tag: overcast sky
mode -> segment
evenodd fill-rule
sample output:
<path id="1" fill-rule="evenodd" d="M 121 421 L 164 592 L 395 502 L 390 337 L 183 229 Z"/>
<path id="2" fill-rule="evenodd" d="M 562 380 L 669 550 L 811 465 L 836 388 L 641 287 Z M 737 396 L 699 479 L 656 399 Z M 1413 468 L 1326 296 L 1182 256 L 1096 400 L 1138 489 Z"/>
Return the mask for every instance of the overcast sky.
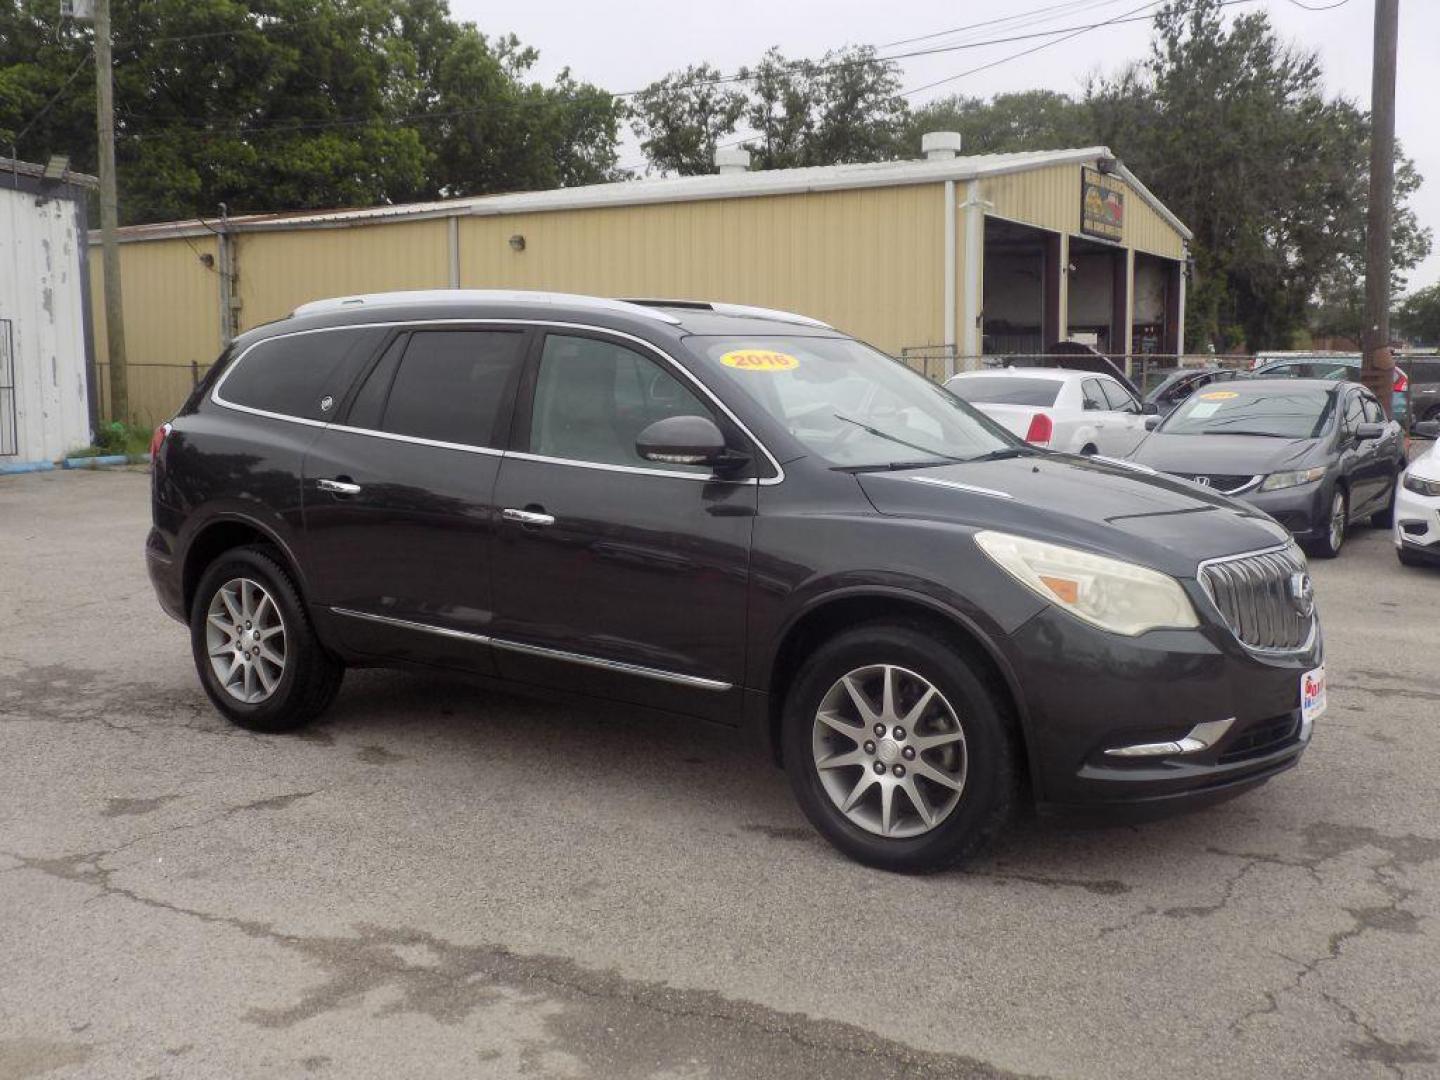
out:
<path id="1" fill-rule="evenodd" d="M 723 3 L 688 3 L 683 0 L 613 0 L 605 4 L 567 0 L 450 0 L 455 16 L 474 21 L 487 34 L 513 32 L 541 52 L 539 76 L 545 80 L 567 64 L 576 76 L 617 92 L 639 88 L 669 71 L 706 60 L 728 73 L 755 60 L 772 44 L 792 58 L 815 56 L 846 44 L 886 44 L 983 22 L 991 25 L 884 50 L 892 52 L 969 43 L 1063 27 L 1082 26 L 1159 6 L 1135 0 L 912 0 L 902 3 L 849 0 L 727 0 Z M 1423 222 L 1440 235 L 1440 73 L 1433 54 L 1440 37 L 1440 1 L 1402 0 L 1396 132 L 1427 182 L 1413 203 Z M 1112 70 L 1147 52 L 1151 23 L 1143 21 L 1094 29 L 1065 42 L 910 95 L 912 105 L 957 92 L 980 96 L 1035 87 L 1076 93 L 1091 72 Z M 1319 52 L 1330 89 L 1369 105 L 1374 0 L 1299 0 L 1253 0 L 1232 10 L 1266 10 L 1282 36 Z M 1012 55 L 1051 39 L 1040 38 L 951 51 L 902 61 L 905 88 L 920 87 Z M 1411 276 L 1411 287 L 1440 280 L 1439 251 Z M 644 161 L 628 131 L 621 164 L 641 165 Z"/>

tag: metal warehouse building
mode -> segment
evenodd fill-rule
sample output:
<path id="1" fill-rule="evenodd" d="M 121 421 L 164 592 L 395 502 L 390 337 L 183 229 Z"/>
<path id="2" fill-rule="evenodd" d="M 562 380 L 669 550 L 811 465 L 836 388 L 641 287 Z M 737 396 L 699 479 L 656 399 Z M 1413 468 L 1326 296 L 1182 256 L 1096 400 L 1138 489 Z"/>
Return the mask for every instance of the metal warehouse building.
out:
<path id="1" fill-rule="evenodd" d="M 132 402 L 143 420 L 162 420 L 234 333 L 284 316 L 300 303 L 327 296 L 411 288 L 530 288 L 611 296 L 701 298 L 794 310 L 820 318 L 895 355 L 940 355 L 942 368 L 984 354 L 1041 351 L 1050 343 L 1075 337 L 1112 354 L 1180 352 L 1188 230 L 1105 147 L 960 157 L 958 134 L 926 135 L 926 160 L 747 172 L 743 151 L 721 151 L 719 173 L 357 210 L 262 215 L 138 226 L 120 230 Z M 103 297 L 100 258 L 91 260 L 92 296 Z M 103 304 L 95 303 L 96 338 L 104 333 Z"/>

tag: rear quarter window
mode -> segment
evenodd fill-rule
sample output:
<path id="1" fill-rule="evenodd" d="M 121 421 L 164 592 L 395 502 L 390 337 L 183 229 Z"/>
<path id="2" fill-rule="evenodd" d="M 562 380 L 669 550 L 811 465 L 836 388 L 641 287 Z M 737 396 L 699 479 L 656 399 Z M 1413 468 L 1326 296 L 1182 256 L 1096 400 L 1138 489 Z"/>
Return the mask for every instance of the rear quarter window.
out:
<path id="1" fill-rule="evenodd" d="M 299 333 L 266 339 L 246 349 L 217 383 L 216 394 L 219 402 L 288 417 L 325 421 L 333 418 L 335 408 L 384 331 L 367 326 Z"/>

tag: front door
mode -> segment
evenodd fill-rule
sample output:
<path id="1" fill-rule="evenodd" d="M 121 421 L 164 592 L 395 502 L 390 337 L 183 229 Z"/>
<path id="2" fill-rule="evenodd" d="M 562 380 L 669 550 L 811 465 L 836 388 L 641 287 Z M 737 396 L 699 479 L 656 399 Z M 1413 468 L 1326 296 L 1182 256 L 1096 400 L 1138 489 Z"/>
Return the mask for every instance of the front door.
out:
<path id="1" fill-rule="evenodd" d="M 347 647 L 372 655 L 494 672 L 487 641 L 492 622 L 491 549 L 496 520 L 492 498 L 529 334 L 521 329 L 417 327 L 396 332 L 343 409 L 340 421 L 326 429 L 308 452 L 304 467 L 305 563 L 313 572 L 313 589 Z"/>
<path id="2" fill-rule="evenodd" d="M 1146 434 L 1143 411 L 1140 403 L 1132 394 L 1113 379 L 1102 376 L 1097 380 L 1109 407 L 1103 431 L 1100 436 L 1100 453 L 1115 457 L 1126 457 L 1133 451 Z"/>
<path id="3" fill-rule="evenodd" d="M 535 351 L 519 400 L 512 450 L 502 462 L 494 500 L 501 517 L 495 549 L 495 659 L 503 676 L 581 693 L 717 719 L 736 718 L 742 681 L 750 546 L 758 489 L 755 481 L 716 481 L 705 468 L 655 465 L 635 453 L 636 436 L 652 422 L 675 415 L 709 415 L 741 446 L 741 437 L 686 374 L 647 346 L 603 334 L 554 329 Z"/>

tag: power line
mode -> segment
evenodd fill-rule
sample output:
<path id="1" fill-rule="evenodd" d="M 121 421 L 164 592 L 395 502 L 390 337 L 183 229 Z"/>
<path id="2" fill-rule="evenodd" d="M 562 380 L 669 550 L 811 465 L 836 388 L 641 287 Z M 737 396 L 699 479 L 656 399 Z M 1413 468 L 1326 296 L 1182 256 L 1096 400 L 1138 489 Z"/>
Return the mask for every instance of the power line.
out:
<path id="1" fill-rule="evenodd" d="M 1052 4 L 1013 15 L 984 20 L 962 26 L 881 44 L 876 48 L 883 49 L 916 43 L 992 26 L 1018 23 L 1029 25 L 1025 20 L 1044 22 L 1047 18 L 1034 19 L 1038 16 L 1061 17 L 1073 10 L 1097 7 L 1120 2 L 1120 0 L 1065 0 L 1065 2 Z"/>

